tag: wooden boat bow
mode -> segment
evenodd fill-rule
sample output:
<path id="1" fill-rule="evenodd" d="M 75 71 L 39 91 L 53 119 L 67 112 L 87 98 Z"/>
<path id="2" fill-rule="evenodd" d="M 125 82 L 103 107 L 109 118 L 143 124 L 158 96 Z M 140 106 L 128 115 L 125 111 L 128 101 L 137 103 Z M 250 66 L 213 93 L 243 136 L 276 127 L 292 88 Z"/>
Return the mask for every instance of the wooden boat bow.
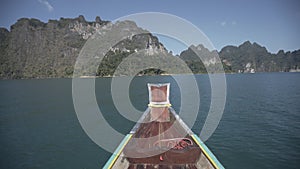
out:
<path id="1" fill-rule="evenodd" d="M 123 140 L 115 152 L 107 162 L 104 167 L 104 169 L 184 169 L 224 169 L 222 165 L 203 142 L 202 142 L 198 136 L 194 134 L 178 115 L 171 106 L 169 99 L 170 83 L 164 84 L 148 84 L 149 96 L 149 106 L 140 119 L 127 136 Z"/>

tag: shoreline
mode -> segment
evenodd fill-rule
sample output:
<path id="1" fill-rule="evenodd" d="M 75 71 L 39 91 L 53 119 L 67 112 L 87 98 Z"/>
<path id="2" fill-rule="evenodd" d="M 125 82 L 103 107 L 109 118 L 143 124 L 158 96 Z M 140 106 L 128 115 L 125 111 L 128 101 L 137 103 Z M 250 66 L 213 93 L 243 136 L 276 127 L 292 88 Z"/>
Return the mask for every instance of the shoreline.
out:
<path id="1" fill-rule="evenodd" d="M 0 78 L 0 80 L 38 80 L 55 79 L 71 79 L 76 78 L 83 79 L 100 78 L 107 78 L 124 77 L 133 77 L 131 76 L 85 76 L 75 77 L 71 76 L 73 77 L 44 77 L 26 78 Z M 137 77 L 143 77 L 147 76 L 151 77 L 158 76 L 179 76 L 198 75 L 208 75 L 208 73 L 197 73 L 195 74 L 169 74 L 151 75 L 134 75 Z M 253 73 L 224 73 L 225 75 L 246 74 L 264 74 L 281 73 L 300 73 L 300 72 L 257 72 Z M 214 73 L 211 75 L 220 74 L 224 74 L 222 73 Z"/>

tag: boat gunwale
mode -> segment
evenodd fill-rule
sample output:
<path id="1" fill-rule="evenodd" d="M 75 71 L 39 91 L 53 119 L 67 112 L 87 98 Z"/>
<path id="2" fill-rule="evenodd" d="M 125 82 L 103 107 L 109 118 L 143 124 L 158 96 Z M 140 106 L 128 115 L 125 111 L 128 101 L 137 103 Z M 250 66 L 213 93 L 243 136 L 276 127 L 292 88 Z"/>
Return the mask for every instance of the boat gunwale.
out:
<path id="1" fill-rule="evenodd" d="M 170 112 L 174 115 L 176 119 L 187 132 L 193 139 L 197 144 L 201 150 L 207 158 L 212 165 L 217 169 L 224 169 L 223 165 L 222 165 L 216 157 L 206 145 L 189 127 L 187 125 L 179 116 L 171 106 L 170 108 Z"/>

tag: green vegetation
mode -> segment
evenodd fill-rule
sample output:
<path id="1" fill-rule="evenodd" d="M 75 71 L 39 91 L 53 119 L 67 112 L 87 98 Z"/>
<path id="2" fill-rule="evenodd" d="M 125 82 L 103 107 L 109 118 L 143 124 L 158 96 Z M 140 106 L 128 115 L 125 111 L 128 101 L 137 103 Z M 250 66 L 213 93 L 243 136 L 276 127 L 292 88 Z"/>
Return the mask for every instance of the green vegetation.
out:
<path id="1" fill-rule="evenodd" d="M 0 28 L 0 78 L 4 79 L 27 78 L 72 77 L 75 62 L 81 49 L 87 40 L 83 38 L 84 35 L 93 33 L 95 24 L 106 25 L 109 21 L 102 21 L 98 16 L 95 22 L 87 22 L 82 15 L 77 18 L 71 19 L 50 20 L 47 24 L 35 19 L 30 19 L 24 18 L 20 19 L 12 26 L 10 31 L 4 28 Z M 239 46 L 226 46 L 220 51 L 210 51 L 202 45 L 192 46 L 180 54 L 180 56 L 174 56 L 170 54 L 165 56 L 154 56 L 162 62 L 169 64 L 173 57 L 183 60 L 193 73 L 219 72 L 215 69 L 215 64 L 221 64 L 227 73 L 234 72 L 248 72 L 252 71 L 259 72 L 268 72 L 291 71 L 295 69 L 299 69 L 300 61 L 300 50 L 289 52 L 285 52 L 281 50 L 276 54 L 272 54 L 263 47 L 255 43 L 251 43 L 248 41 Z M 85 69 L 84 75 L 112 76 L 119 65 L 126 57 L 139 51 L 150 49 L 154 49 L 164 53 L 168 53 L 156 37 L 149 33 L 145 33 L 128 38 L 118 43 L 108 52 L 99 65 L 94 65 L 98 62 L 91 62 L 89 67 Z M 143 62 L 154 63 L 147 57 L 140 57 L 131 65 L 127 65 L 120 76 L 134 73 L 135 65 L 144 65 Z M 149 69 L 145 67 L 138 75 L 155 75 L 165 73 L 173 73 L 153 67 Z M 182 67 L 179 65 L 174 68 L 176 72 L 182 72 Z M 213 58 L 220 57 L 221 63 L 218 62 Z M 91 71 L 96 67 L 96 72 Z M 77 24 L 76 30 L 73 26 Z"/>
<path id="2" fill-rule="evenodd" d="M 119 50 L 115 52 L 109 51 L 106 55 L 106 57 L 104 57 L 100 64 L 98 68 L 98 70 L 96 74 L 98 76 L 112 76 L 114 73 L 119 64 L 123 61 L 122 60 L 131 54 L 133 52 L 122 52 Z"/>

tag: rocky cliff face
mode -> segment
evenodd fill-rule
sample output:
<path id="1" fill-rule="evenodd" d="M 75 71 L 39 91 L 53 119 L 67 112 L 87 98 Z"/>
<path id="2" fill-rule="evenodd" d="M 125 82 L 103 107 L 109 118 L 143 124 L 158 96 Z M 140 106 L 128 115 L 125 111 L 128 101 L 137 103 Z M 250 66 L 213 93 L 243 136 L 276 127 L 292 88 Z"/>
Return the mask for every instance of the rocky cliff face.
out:
<path id="1" fill-rule="evenodd" d="M 40 78 L 63 77 L 71 77 L 73 73 L 74 64 L 83 46 L 89 37 L 95 34 L 102 34 L 110 30 L 116 24 L 122 24 L 125 31 L 130 30 L 142 30 L 134 22 L 128 21 L 114 24 L 110 22 L 101 20 L 99 16 L 92 22 L 86 21 L 82 15 L 76 18 L 61 18 L 58 20 L 50 20 L 46 23 L 33 19 L 24 18 L 20 19 L 8 30 L 4 28 L 0 28 L 0 79 L 21 78 Z M 226 46 L 220 52 L 207 50 L 203 45 L 191 46 L 180 54 L 179 58 L 186 62 L 190 69 L 195 73 L 203 73 L 207 72 L 207 67 L 212 72 L 217 72 L 220 70 L 214 70 L 214 64 L 222 64 L 226 72 L 238 72 L 242 73 L 255 72 L 300 71 L 300 50 L 289 52 L 285 52 L 281 50 L 276 54 L 272 54 L 266 50 L 266 48 L 254 43 L 248 41 L 238 46 Z M 157 38 L 147 31 L 143 30 L 143 34 L 129 36 L 112 47 L 100 64 L 96 75 L 101 76 L 110 76 L 114 74 L 114 71 L 124 58 L 140 50 L 145 50 L 147 55 L 159 55 L 160 52 L 167 53 L 167 51 Z M 152 69 L 141 72 L 140 74 L 158 74 L 164 71 Z M 222 63 L 218 63 L 216 57 L 220 56 Z M 201 61 L 197 55 L 203 59 Z"/>
<path id="2" fill-rule="evenodd" d="M 73 67 L 80 51 L 87 39 L 92 35 L 96 33 L 101 33 L 104 31 L 108 31 L 111 23 L 107 21 L 103 21 L 97 16 L 94 22 L 87 22 L 82 15 L 78 17 L 73 19 L 67 18 L 62 18 L 59 20 L 49 20 L 48 23 L 44 23 L 36 19 L 30 19 L 24 18 L 20 19 L 13 25 L 11 27 L 10 31 L 3 28 L 0 29 L 0 78 L 37 78 L 60 77 L 71 77 L 73 72 Z M 158 39 L 150 34 L 137 35 L 125 40 L 112 48 L 113 54 L 120 51 L 129 53 L 140 48 L 150 48 L 162 50 L 166 50 L 158 40 Z M 125 26 L 132 27 L 139 29 L 133 22 L 125 22 Z"/>

